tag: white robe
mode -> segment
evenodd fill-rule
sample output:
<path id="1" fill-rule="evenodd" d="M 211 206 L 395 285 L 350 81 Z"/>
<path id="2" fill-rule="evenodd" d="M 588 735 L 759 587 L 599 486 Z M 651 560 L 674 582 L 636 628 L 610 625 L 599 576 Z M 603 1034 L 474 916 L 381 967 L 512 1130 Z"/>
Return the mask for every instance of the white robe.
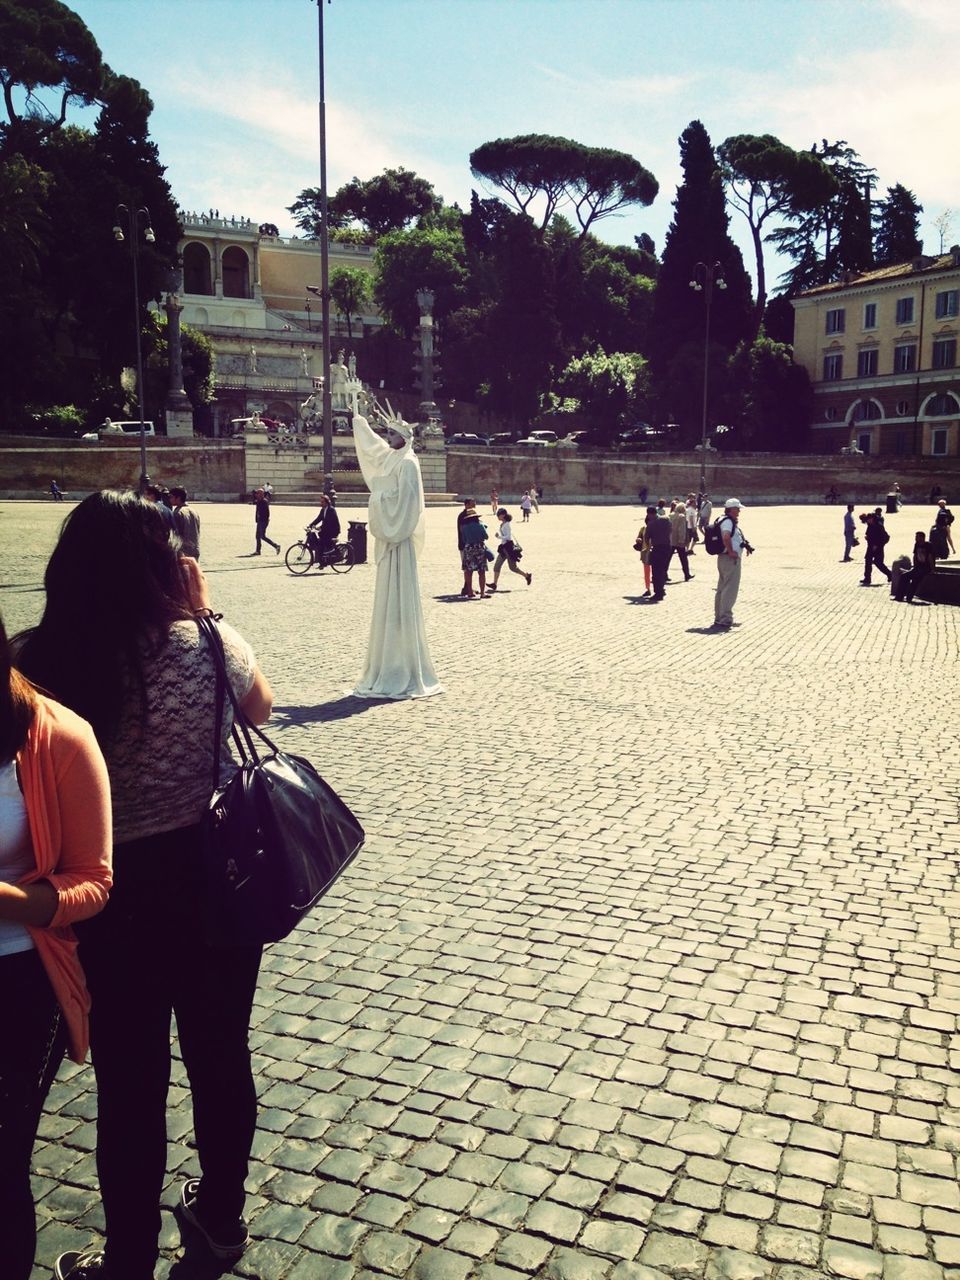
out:
<path id="1" fill-rule="evenodd" d="M 424 697 L 443 692 L 429 653 L 420 596 L 417 559 L 423 544 L 425 507 L 420 466 L 409 441 L 402 449 L 393 449 L 374 432 L 365 418 L 354 414 L 353 431 L 359 466 L 370 492 L 368 515 L 370 533 L 374 540 L 377 576 L 366 664 L 354 692 L 358 697 L 400 699 Z"/>

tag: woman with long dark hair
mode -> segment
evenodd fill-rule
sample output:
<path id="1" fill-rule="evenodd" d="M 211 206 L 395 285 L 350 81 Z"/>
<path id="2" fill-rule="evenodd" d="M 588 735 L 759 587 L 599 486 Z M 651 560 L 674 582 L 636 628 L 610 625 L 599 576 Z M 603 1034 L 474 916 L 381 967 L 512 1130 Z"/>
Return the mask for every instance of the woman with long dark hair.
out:
<path id="1" fill-rule="evenodd" d="M 212 791 L 216 702 L 215 666 L 194 619 L 211 610 L 206 581 L 196 561 L 181 554 L 179 538 L 155 506 L 130 493 L 105 491 L 88 496 L 67 518 L 45 574 L 46 604 L 40 624 L 21 639 L 20 665 L 27 674 L 91 722 L 106 759 L 113 797 L 114 887 L 107 909 L 80 932 L 80 954 L 92 995 L 91 1048 L 98 1089 L 97 1162 L 106 1226 L 106 1248 L 67 1252 L 56 1262 L 58 1280 L 152 1280 L 161 1225 L 160 1202 L 166 1167 L 166 1098 L 171 1064 L 170 1023 L 175 1014 L 181 1053 L 192 1091 L 194 1128 L 202 1178 L 186 1180 L 181 1189 L 180 1211 L 220 1259 L 239 1257 L 249 1240 L 243 1216 L 245 1175 L 256 1124 L 256 1093 L 249 1059 L 248 1028 L 261 954 L 259 946 L 217 951 L 206 942 L 202 908 L 201 825 Z M 247 715 L 258 724 L 268 719 L 273 697 L 247 643 L 228 624 L 220 624 L 229 679 Z M 222 772 L 229 768 L 230 699 L 226 699 L 218 755 Z"/>
<path id="2" fill-rule="evenodd" d="M 0 1037 L 0 1200 L 4 1224 L 2 1273 L 6 1280 L 30 1280 L 37 1235 L 29 1172 L 32 1150 L 43 1105 L 66 1048 L 75 1061 L 82 1062 L 87 1052 L 89 1000 L 70 923 L 92 916 L 103 908 L 110 885 L 110 804 L 106 768 L 90 726 L 72 712 L 41 695 L 11 665 L 6 633 L 0 620 L 0 987 L 3 1003 L 3 1031 Z"/>

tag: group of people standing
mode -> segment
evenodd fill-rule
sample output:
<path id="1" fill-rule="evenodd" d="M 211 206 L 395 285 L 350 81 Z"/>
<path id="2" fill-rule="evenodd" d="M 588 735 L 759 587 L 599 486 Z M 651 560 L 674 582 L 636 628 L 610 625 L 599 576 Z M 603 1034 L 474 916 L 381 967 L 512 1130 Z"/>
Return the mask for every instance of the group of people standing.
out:
<path id="1" fill-rule="evenodd" d="M 640 552 L 644 578 L 643 598 L 656 603 L 664 599 L 665 586 L 669 584 L 669 565 L 674 555 L 679 559 L 684 581 L 690 581 L 695 575 L 690 571 L 689 556 L 695 554 L 695 545 L 700 539 L 700 533 L 709 523 L 713 508 L 708 494 L 695 495 L 690 493 L 685 500 L 676 497 L 668 506 L 666 499 L 661 499 L 658 504 L 647 506 L 644 522 L 638 533 L 635 546 Z"/>

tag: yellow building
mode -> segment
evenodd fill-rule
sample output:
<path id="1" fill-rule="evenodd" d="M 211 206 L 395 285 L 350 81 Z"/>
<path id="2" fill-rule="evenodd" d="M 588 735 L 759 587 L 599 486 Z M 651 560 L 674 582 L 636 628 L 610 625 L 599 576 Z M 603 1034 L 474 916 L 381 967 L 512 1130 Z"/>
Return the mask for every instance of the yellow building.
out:
<path id="1" fill-rule="evenodd" d="M 322 373 L 321 300 L 308 286 L 319 290 L 321 276 L 319 242 L 271 235 L 249 219 L 221 216 L 218 210 L 207 213 L 184 213 L 181 242 L 183 320 L 206 334 L 214 347 L 216 394 L 213 428 L 218 436 L 231 434 L 231 420 L 249 417 L 254 411 L 289 424 L 297 424 L 300 406 L 313 390 Z M 367 312 L 348 321 L 331 307 L 331 341 L 334 352 L 341 346 L 348 355 L 353 341 L 382 326 L 381 318 L 369 303 Z M 358 267 L 373 273 L 373 248 L 367 246 L 330 243 L 330 272 L 340 267 Z"/>
<path id="2" fill-rule="evenodd" d="M 960 369 L 957 362 L 957 341 L 960 324 L 960 247 L 954 246 L 949 253 L 874 270 L 806 291 L 793 300 L 795 316 L 794 359 L 807 370 L 813 389 L 814 414 L 811 424 L 811 449 L 819 453 L 830 453 L 853 444 L 866 454 L 945 457 L 960 454 Z"/>

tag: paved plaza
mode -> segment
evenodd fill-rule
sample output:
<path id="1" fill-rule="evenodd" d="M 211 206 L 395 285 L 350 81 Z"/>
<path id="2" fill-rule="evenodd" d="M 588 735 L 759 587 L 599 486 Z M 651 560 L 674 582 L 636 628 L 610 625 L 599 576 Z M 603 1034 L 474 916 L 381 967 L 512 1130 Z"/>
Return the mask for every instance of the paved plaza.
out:
<path id="1" fill-rule="evenodd" d="M 247 1200 L 253 1246 L 228 1275 L 266 1280 L 353 1280 L 383 1276 L 438 1280 L 702 1280 L 960 1280 L 960 1082 L 955 1034 L 960 1004 L 957 654 L 960 609 L 892 603 L 886 587 L 858 588 L 862 565 L 842 563 L 842 507 L 749 508 L 742 525 L 758 552 L 744 566 L 736 630 L 710 632 L 716 563 L 701 552 L 659 607 L 640 601 L 639 508 L 548 506 L 517 532 L 534 585 L 505 573 L 494 600 L 461 601 L 454 508 L 430 509 L 422 575 L 428 633 L 445 696 L 407 704 L 361 704 L 347 694 L 363 663 L 375 570 L 292 578 L 269 548 L 253 559 L 253 508 L 201 504 L 203 562 L 215 603 L 252 643 L 276 694 L 272 728 L 283 747 L 308 755 L 355 809 L 368 830 L 365 851 L 303 928 L 267 952 L 251 1031 L 262 1107 Z M 46 1277 L 56 1253 L 96 1239 L 100 1222 L 93 1153 L 96 1103 L 91 1070 L 66 1063 L 52 1092 L 34 1162 L 40 1227 L 37 1277 Z M 10 632 L 39 616 L 42 569 L 65 506 L 0 503 L 0 607 Z M 182 1070 L 172 1092 L 168 1207 L 196 1163 Z M 163 1280 L 206 1280 L 218 1274 L 169 1212 L 165 1213 Z M 931 524 L 931 510 L 909 507 L 888 519 L 890 560 Z M 279 506 L 269 532 L 287 546 L 316 511 Z"/>

